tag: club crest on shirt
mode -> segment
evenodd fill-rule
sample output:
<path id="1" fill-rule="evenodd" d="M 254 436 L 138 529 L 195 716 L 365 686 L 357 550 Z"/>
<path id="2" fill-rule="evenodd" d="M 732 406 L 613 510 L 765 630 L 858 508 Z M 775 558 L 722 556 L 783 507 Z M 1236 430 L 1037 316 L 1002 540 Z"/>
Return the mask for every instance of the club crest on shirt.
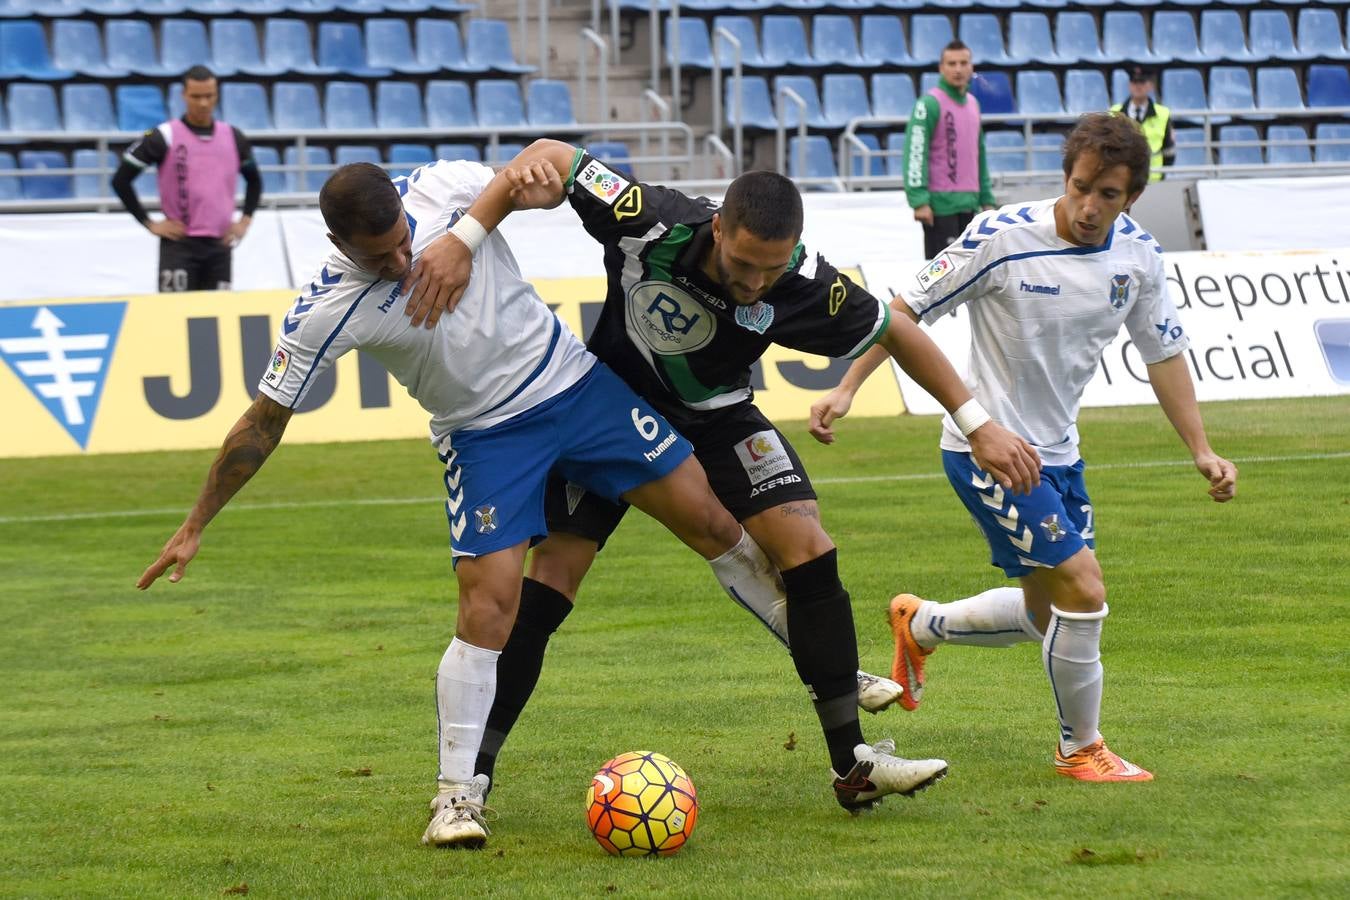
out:
<path id="1" fill-rule="evenodd" d="M 775 313 L 773 307 L 760 300 L 749 306 L 737 306 L 734 315 L 735 321 L 744 328 L 754 331 L 760 334 L 764 334 L 773 322 Z"/>
<path id="2" fill-rule="evenodd" d="M 576 177 L 575 183 L 588 190 L 605 204 L 613 206 L 625 189 L 629 187 L 629 182 L 615 173 L 598 161 L 592 161 L 581 170 Z"/>
<path id="3" fill-rule="evenodd" d="M 497 512 L 494 505 L 485 505 L 474 509 L 475 527 L 479 534 L 490 534 L 498 528 Z"/>
<path id="4" fill-rule="evenodd" d="M 1112 275 L 1109 293 L 1109 302 L 1114 309 L 1121 309 L 1128 301 L 1129 296 L 1130 278 L 1129 274 Z"/>
<path id="5" fill-rule="evenodd" d="M 1061 524 L 1057 513 L 1053 513 L 1048 515 L 1040 522 L 1040 526 L 1045 533 L 1048 541 L 1052 543 L 1062 541 L 1067 533 Z"/>
<path id="6" fill-rule="evenodd" d="M 915 274 L 921 291 L 925 291 L 955 270 L 955 265 L 948 253 L 944 252 L 927 263 Z"/>

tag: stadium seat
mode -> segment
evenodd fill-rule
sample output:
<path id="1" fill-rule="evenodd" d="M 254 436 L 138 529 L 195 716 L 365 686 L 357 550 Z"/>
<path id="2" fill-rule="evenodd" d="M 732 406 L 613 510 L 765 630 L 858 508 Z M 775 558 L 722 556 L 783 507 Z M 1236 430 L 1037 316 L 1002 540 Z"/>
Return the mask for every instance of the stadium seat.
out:
<path id="1" fill-rule="evenodd" d="M 8 94 L 8 108 L 10 127 L 15 132 L 54 131 L 62 130 L 55 89 L 49 84 L 33 84 L 20 82 L 10 84 Z"/>
<path id="2" fill-rule="evenodd" d="M 1316 161 L 1320 163 L 1327 162 L 1343 162 L 1350 163 L 1350 124 L 1332 123 L 1322 123 L 1317 125 L 1315 130 L 1316 150 Z"/>
<path id="3" fill-rule="evenodd" d="M 925 66 L 937 65 L 941 50 L 955 38 L 948 16 L 925 13 L 913 15 L 910 21 L 911 53 L 914 64 Z"/>
<path id="4" fill-rule="evenodd" d="M 296 82 L 278 82 L 273 87 L 273 101 L 272 105 L 275 127 L 280 130 L 324 129 L 317 88 L 313 84 Z"/>
<path id="5" fill-rule="evenodd" d="M 776 129 L 777 121 L 766 80 L 758 76 L 744 76 L 738 93 L 736 80 L 728 78 L 724 83 L 724 112 L 728 127 L 734 127 L 739 117 L 744 127 L 759 129 Z"/>
<path id="6" fill-rule="evenodd" d="M 254 161 L 259 168 L 263 183 L 263 190 L 265 194 L 278 194 L 287 192 L 287 183 L 283 173 L 273 168 L 281 164 L 280 155 L 274 147 L 267 146 L 253 145 L 252 149 Z"/>
<path id="7" fill-rule="evenodd" d="M 147 20 L 111 19 L 105 23 L 104 34 L 109 68 L 123 70 L 148 77 L 167 78 L 179 76 L 182 72 L 172 72 L 160 64 L 151 25 Z"/>
<path id="8" fill-rule="evenodd" d="M 685 68 L 701 70 L 709 70 L 713 67 L 712 52 L 707 25 L 704 20 L 695 18 L 680 18 L 679 23 L 678 48 L 680 65 Z M 675 19 L 667 18 L 664 24 L 664 40 L 666 65 L 673 66 L 675 62 Z"/>
<path id="9" fill-rule="evenodd" d="M 96 131 L 116 131 L 117 127 L 110 92 L 105 84 L 68 84 L 61 87 L 61 107 L 64 113 L 64 126 L 67 131 L 87 132 Z"/>
<path id="10" fill-rule="evenodd" d="M 373 129 L 375 125 L 369 89 L 364 83 L 344 81 L 330 81 L 325 84 L 323 103 L 325 127 L 331 130 L 348 131 L 356 129 Z"/>
<path id="11" fill-rule="evenodd" d="M 180 75 L 196 64 L 206 64 L 212 60 L 204 21 L 189 19 L 166 19 L 160 22 L 159 28 L 162 66 L 167 71 Z M 225 77 L 236 74 L 234 70 L 215 70 L 214 75 Z"/>
<path id="12" fill-rule="evenodd" d="M 481 162 L 482 156 L 480 148 L 476 144 L 460 143 L 442 143 L 435 146 L 435 155 L 438 159 L 451 160 L 465 160 L 475 162 Z"/>
<path id="13" fill-rule="evenodd" d="M 293 170 L 285 172 L 285 186 L 287 192 L 318 192 L 331 173 L 332 161 L 328 150 L 322 147 L 306 146 L 303 159 L 306 171 Z M 285 148 L 283 158 L 286 166 L 300 166 L 301 157 L 296 146 L 292 145 Z"/>
<path id="14" fill-rule="evenodd" d="M 1272 164 L 1310 164 L 1312 160 L 1311 147 L 1306 129 L 1300 125 L 1275 125 L 1268 128 L 1267 133 L 1268 146 L 1267 150 L 1268 162 Z"/>
<path id="15" fill-rule="evenodd" d="M 1093 69 L 1076 69 L 1065 72 L 1064 97 L 1065 112 L 1072 115 L 1080 115 L 1090 112 L 1106 110 L 1111 106 L 1104 76 L 1101 71 Z"/>
<path id="16" fill-rule="evenodd" d="M 1028 166 L 1024 140 L 1021 132 L 1005 131 L 987 132 L 985 136 L 987 166 L 990 173 L 1015 172 L 1027 171 Z"/>
<path id="17" fill-rule="evenodd" d="M 334 150 L 334 166 L 341 166 L 359 162 L 363 162 L 381 165 L 383 161 L 379 149 L 372 145 L 339 145 Z"/>
<path id="18" fill-rule="evenodd" d="M 989 13 L 962 13 L 959 18 L 958 37 L 972 50 L 972 58 L 979 67 L 1009 67 L 1024 64 L 1029 60 L 1017 60 L 1008 55 L 1005 49 L 1002 30 L 998 17 Z M 1046 50 L 1050 50 L 1048 44 Z"/>
<path id="19" fill-rule="evenodd" d="M 494 150 L 490 141 L 484 153 L 484 162 L 490 165 L 502 165 L 511 161 L 524 149 L 524 145 L 517 143 L 499 143 Z"/>
<path id="20" fill-rule="evenodd" d="M 794 179 L 813 178 L 834 178 L 838 176 L 831 142 L 823 136 L 813 135 L 806 137 L 794 136 L 789 139 L 787 167 L 789 177 Z M 823 189 L 821 185 L 806 185 L 804 189 Z"/>
<path id="21" fill-rule="evenodd" d="M 1295 44 L 1289 16 L 1285 11 L 1256 9 L 1249 14 L 1248 28 L 1250 48 L 1253 54 L 1263 59 L 1277 59 L 1285 61 L 1301 61 L 1311 58 L 1310 54 L 1300 52 Z"/>
<path id="22" fill-rule="evenodd" d="M 1035 115 L 1041 114 L 1052 115 L 1064 115 L 1064 109 L 1057 80 L 1053 72 L 1041 70 L 1019 70 L 1016 76 L 1017 111 L 1024 114 Z"/>
<path id="23" fill-rule="evenodd" d="M 1172 165 L 1179 166 L 1203 166 L 1210 165 L 1210 156 L 1208 151 L 1204 146 L 1204 130 L 1197 128 L 1174 128 L 1174 135 L 1177 146 L 1177 151 Z"/>
<path id="24" fill-rule="evenodd" d="M 388 159 L 389 163 L 388 168 L 392 175 L 406 175 L 416 168 L 434 161 L 434 157 L 431 148 L 424 144 L 395 143 L 390 146 Z"/>
<path id="25" fill-rule="evenodd" d="M 263 31 L 264 63 L 267 67 L 280 70 L 289 74 L 300 74 L 313 76 L 338 74 L 336 69 L 319 65 L 315 62 L 308 24 L 300 19 L 268 18 L 265 22 Z"/>
<path id="26" fill-rule="evenodd" d="M 1186 69 L 1168 68 L 1163 70 L 1161 80 L 1161 95 L 1160 100 L 1174 111 L 1196 111 L 1205 109 L 1209 106 L 1201 73 L 1196 69 Z M 1188 121 L 1201 122 L 1201 119 L 1178 117 L 1180 121 Z"/>
<path id="27" fill-rule="evenodd" d="M 118 158 L 113 152 L 88 149 L 76 149 L 72 156 L 72 168 L 98 168 L 101 172 L 73 175 L 73 189 L 74 197 L 82 199 L 93 199 L 113 196 L 110 182 L 112 174 L 118 165 Z"/>
<path id="28" fill-rule="evenodd" d="M 55 68 L 51 61 L 45 34 L 41 23 L 37 21 L 0 20 L 0 78 L 21 78 L 33 80 L 66 80 L 76 75 L 73 71 Z"/>
<path id="29" fill-rule="evenodd" d="M 39 200 L 68 199 L 73 197 L 73 186 L 72 177 L 68 175 L 41 175 L 27 174 L 20 177 L 23 198 L 27 200 Z M 21 150 L 18 157 L 19 171 L 32 173 L 48 169 L 62 169 L 69 168 L 67 157 L 61 151 L 45 151 Z"/>
<path id="30" fill-rule="evenodd" d="M 393 74 L 390 69 L 371 66 L 366 60 L 364 40 L 359 26 L 353 23 L 324 21 L 318 25 L 317 60 L 319 66 L 331 68 L 346 77 L 367 78 L 386 78 Z"/>
<path id="31" fill-rule="evenodd" d="M 1255 127 L 1247 125 L 1226 125 L 1218 128 L 1218 160 L 1220 165 L 1231 166 L 1258 166 L 1264 164 L 1261 147 L 1253 143 L 1259 141 L 1260 137 Z M 1246 144 L 1246 146 L 1235 146 L 1236 143 Z"/>
<path id="32" fill-rule="evenodd" d="M 19 179 L 16 175 L 8 174 L 17 172 L 17 163 L 12 153 L 8 151 L 0 151 L 0 201 L 14 201 L 22 198 L 22 191 Z"/>
<path id="33" fill-rule="evenodd" d="M 1350 53 L 1344 45 L 1338 14 L 1332 9 L 1303 8 L 1299 11 L 1298 22 L 1298 41 L 1297 48 L 1300 54 L 1309 58 L 1323 58 L 1337 60 L 1350 59 Z"/>
<path id="34" fill-rule="evenodd" d="M 724 29 L 739 40 L 742 65 L 749 68 L 761 68 L 768 67 L 760 51 L 758 35 L 754 24 L 751 19 L 745 16 L 718 16 L 714 18 L 711 36 L 715 52 L 725 66 L 730 67 L 735 60 L 735 50 L 725 38 L 717 34 L 718 29 Z"/>
<path id="35" fill-rule="evenodd" d="M 866 159 L 855 145 L 851 147 L 850 165 L 849 169 L 852 177 L 882 177 L 886 176 L 885 165 L 885 158 L 879 155 L 881 149 L 879 141 L 875 135 L 868 133 L 860 133 L 855 136 L 869 151 L 879 154 Z"/>
<path id="36" fill-rule="evenodd" d="M 865 62 L 871 66 L 912 66 L 914 62 L 908 51 L 906 39 L 900 18 L 893 15 L 863 15 L 861 21 L 861 44 L 860 53 Z"/>
<path id="37" fill-rule="evenodd" d="M 824 119 L 815 79 L 805 75 L 778 75 L 773 81 L 775 108 L 781 111 L 784 123 L 788 129 L 797 128 L 804 116 L 808 128 L 820 128 L 831 127 Z M 790 90 L 801 98 L 805 106 L 804 112 L 798 104 L 782 93 L 783 90 Z"/>
<path id="38" fill-rule="evenodd" d="M 1102 51 L 1096 22 L 1092 13 L 1080 11 L 1060 12 L 1056 18 L 1056 52 L 1059 60 L 1067 64 L 1078 63 L 1106 64 L 1122 62 L 1124 58 L 1118 55 L 1108 55 Z"/>
<path id="39" fill-rule="evenodd" d="M 441 72 L 442 66 L 438 63 L 421 62 L 414 52 L 411 32 L 406 20 L 398 18 L 368 18 L 363 25 L 367 64 L 377 68 L 387 68 L 403 74 L 425 75 Z"/>
<path id="40" fill-rule="evenodd" d="M 532 73 L 536 67 L 517 62 L 510 41 L 507 23 L 501 20 L 475 18 L 468 21 L 466 36 L 466 54 L 468 63 L 497 72 L 516 74 Z"/>
<path id="41" fill-rule="evenodd" d="M 1026 61 L 1034 60 L 1041 65 L 1053 65 L 1076 62 L 1076 58 L 1067 61 L 1061 58 L 1055 50 L 1055 45 L 1052 40 L 1049 20 L 1046 14 L 1039 12 L 1014 12 L 1008 18 L 1008 56 Z M 1095 25 L 1092 39 L 1095 44 Z"/>
<path id="42" fill-rule="evenodd" d="M 891 132 L 886 135 L 885 145 L 888 152 L 885 162 L 886 175 L 894 177 L 903 177 L 904 171 L 904 161 L 903 157 L 905 138 L 905 132 Z"/>
<path id="43" fill-rule="evenodd" d="M 830 127 L 844 128 L 851 119 L 871 116 L 872 112 L 866 84 L 861 73 L 830 74 L 823 76 L 821 88 L 823 118 Z"/>
<path id="44" fill-rule="evenodd" d="M 1011 83 L 1006 73 L 1000 72 L 982 72 L 972 78 L 969 89 L 979 100 L 981 111 L 983 115 L 1009 114 L 1015 111 L 1014 97 Z"/>
<path id="45" fill-rule="evenodd" d="M 631 164 L 632 153 L 627 144 L 621 141 L 600 141 L 587 144 L 586 149 L 591 155 L 601 160 L 618 173 L 630 179 L 634 179 L 634 173 Z"/>
<path id="46" fill-rule="evenodd" d="M 761 53 L 765 66 L 785 70 L 808 68 L 818 65 L 808 50 L 803 22 L 799 16 L 767 15 L 761 20 Z"/>
<path id="47" fill-rule="evenodd" d="M 122 84 L 116 86 L 114 90 L 118 129 L 122 131 L 142 132 L 155 127 L 168 118 L 164 95 L 158 87 L 153 85 L 134 85 Z"/>
<path id="48" fill-rule="evenodd" d="M 531 126 L 552 127 L 570 127 L 578 124 L 573 109 L 571 93 L 567 82 L 550 79 L 533 79 L 528 83 L 526 101 L 527 121 Z"/>
<path id="49" fill-rule="evenodd" d="M 1257 95 L 1257 106 L 1261 109 L 1304 109 L 1301 85 L 1294 69 L 1286 67 L 1266 67 L 1257 69 L 1256 75 Z"/>
<path id="50" fill-rule="evenodd" d="M 122 79 L 130 74 L 128 70 L 108 66 L 99 27 L 94 21 L 67 19 L 58 19 L 52 25 L 53 63 L 56 68 L 70 70 L 89 77 L 100 79 Z"/>
<path id="51" fill-rule="evenodd" d="M 441 128 L 451 130 L 462 128 L 473 128 L 477 126 L 477 120 L 468 84 L 464 82 L 436 80 L 428 82 L 425 95 L 427 126 L 433 128 Z"/>
<path id="52" fill-rule="evenodd" d="M 1150 64 L 1171 63 L 1170 57 L 1150 51 L 1142 14 L 1133 10 L 1108 10 L 1103 17 L 1102 32 L 1104 54 L 1112 60 L 1127 60 L 1133 63 Z"/>
<path id="53" fill-rule="evenodd" d="M 1217 110 L 1254 110 L 1255 104 L 1250 75 L 1246 68 L 1231 66 L 1213 66 L 1210 71 L 1209 95 L 1211 108 Z"/>
<path id="54" fill-rule="evenodd" d="M 882 117 L 908 118 L 912 113 L 916 99 L 913 77 L 904 73 L 877 73 L 871 76 L 871 102 L 874 115 Z"/>
<path id="55" fill-rule="evenodd" d="M 1063 150 L 1064 138 L 1063 134 L 1040 133 L 1032 135 L 1030 157 L 1032 170 L 1043 173 L 1047 172 L 1062 173 Z"/>
<path id="56" fill-rule="evenodd" d="M 817 15 L 812 18 L 812 56 L 819 65 L 841 66 L 852 68 L 867 68 L 875 65 L 861 55 L 856 32 L 851 17 L 842 15 Z"/>
<path id="57" fill-rule="evenodd" d="M 474 86 L 474 104 L 478 112 L 478 124 L 483 127 L 512 127 L 526 124 L 525 114 L 519 86 L 514 80 L 485 79 L 477 82 Z"/>
<path id="58" fill-rule="evenodd" d="M 1202 54 L 1216 60 L 1245 63 L 1264 61 L 1270 57 L 1252 51 L 1248 46 L 1241 17 L 1235 9 L 1208 9 L 1201 12 L 1200 46 Z"/>
<path id="59" fill-rule="evenodd" d="M 376 127 L 390 130 L 426 127 L 421 91 L 415 83 L 399 81 L 381 81 L 376 84 L 375 115 Z"/>
<path id="60" fill-rule="evenodd" d="M 438 66 L 440 71 L 455 73 L 480 73 L 488 71 L 486 67 L 471 64 L 466 57 L 458 24 L 454 21 L 426 18 L 418 18 L 414 28 L 418 63 L 425 66 Z"/>
<path id="61" fill-rule="evenodd" d="M 284 74 L 286 70 L 279 65 L 267 65 L 263 61 L 256 27 L 251 20 L 234 18 L 213 18 L 210 23 L 210 36 L 212 51 L 211 66 L 214 72 L 221 74 L 228 72 L 240 72 L 257 77 L 273 77 Z"/>
<path id="62" fill-rule="evenodd" d="M 1164 10 L 1154 13 L 1152 25 L 1152 49 L 1156 55 L 1175 61 L 1195 63 L 1217 62 L 1222 58 L 1205 53 L 1200 50 L 1194 21 L 1190 12 L 1173 10 Z"/>
<path id="63" fill-rule="evenodd" d="M 1350 76 L 1345 65 L 1321 65 L 1309 65 L 1307 73 L 1307 105 L 1311 107 L 1327 107 L 1350 106 Z"/>
<path id="64" fill-rule="evenodd" d="M 226 121 L 246 132 L 273 129 L 272 118 L 266 92 L 263 86 L 256 83 L 229 81 L 220 86 L 220 115 Z"/>

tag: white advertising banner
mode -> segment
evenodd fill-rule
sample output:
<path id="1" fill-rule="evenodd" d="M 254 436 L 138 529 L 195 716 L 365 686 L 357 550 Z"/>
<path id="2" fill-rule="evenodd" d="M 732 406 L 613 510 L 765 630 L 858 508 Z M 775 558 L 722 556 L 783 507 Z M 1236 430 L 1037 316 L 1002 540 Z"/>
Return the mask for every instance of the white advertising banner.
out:
<path id="1" fill-rule="evenodd" d="M 1198 181 L 1197 188 L 1206 247 L 1213 251 L 1236 251 L 1310 249 L 1347 245 L 1350 241 L 1350 231 L 1346 226 L 1344 212 L 1350 205 L 1350 176 L 1333 177 L 1263 178 Z"/>
<path id="2" fill-rule="evenodd" d="M 1187 356 L 1199 401 L 1346 394 L 1350 393 L 1350 270 L 1338 260 L 1350 260 L 1350 249 L 1299 253 L 1172 253 L 1164 256 L 1170 291 L 1190 340 Z M 1124 329 L 1103 354 L 1101 366 L 1083 395 L 1084 407 L 1155 403 L 1144 365 Z M 960 372 L 967 366 L 970 340 L 969 321 L 963 309 L 937 322 L 929 331 Z M 864 262 L 861 268 L 869 289 L 881 296 L 893 296 L 900 285 L 914 281 L 923 263 Z M 906 408 L 913 413 L 941 413 L 941 407 L 896 367 Z"/>

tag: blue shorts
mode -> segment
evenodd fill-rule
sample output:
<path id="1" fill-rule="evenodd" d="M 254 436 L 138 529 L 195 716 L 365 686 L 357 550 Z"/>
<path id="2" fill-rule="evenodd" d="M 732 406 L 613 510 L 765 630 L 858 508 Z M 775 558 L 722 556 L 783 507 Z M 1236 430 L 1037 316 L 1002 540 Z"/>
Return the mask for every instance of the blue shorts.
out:
<path id="1" fill-rule="evenodd" d="M 950 483 L 985 536 L 991 549 L 991 564 L 1001 568 L 1009 578 L 1030 574 L 1036 567 L 1053 568 L 1071 557 L 1084 547 L 1095 548 L 1092 506 L 1086 490 L 1084 475 L 1085 463 L 1081 459 L 1071 466 L 1047 466 L 1042 469 L 1040 484 L 1028 495 L 1015 495 L 1006 491 L 977 466 L 970 454 L 943 450 L 942 455 L 945 470 Z"/>
<path id="2" fill-rule="evenodd" d="M 646 402 L 602 363 L 597 363 L 581 380 L 556 396 L 523 413 L 487 429 L 457 431 L 441 442 L 437 452 L 445 466 L 446 507 L 453 557 L 481 556 L 528 541 L 537 542 L 547 535 L 544 513 L 544 490 L 550 470 L 555 468 L 568 480 L 612 501 L 633 488 L 664 477 L 692 454 L 692 446 Z"/>

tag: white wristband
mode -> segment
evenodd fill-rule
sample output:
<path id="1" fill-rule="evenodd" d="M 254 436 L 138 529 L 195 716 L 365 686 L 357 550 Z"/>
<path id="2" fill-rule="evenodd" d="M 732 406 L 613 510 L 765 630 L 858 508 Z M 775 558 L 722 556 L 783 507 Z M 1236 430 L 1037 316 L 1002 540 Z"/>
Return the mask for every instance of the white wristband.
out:
<path id="1" fill-rule="evenodd" d="M 990 421 L 991 417 L 976 399 L 972 398 L 960 406 L 956 411 L 951 414 L 954 423 L 963 436 L 967 437 L 978 428 Z"/>
<path id="2" fill-rule="evenodd" d="M 448 232 L 453 235 L 466 245 L 470 249 L 471 253 L 475 253 L 488 236 L 487 230 L 474 218 L 466 213 L 459 218 Z"/>

